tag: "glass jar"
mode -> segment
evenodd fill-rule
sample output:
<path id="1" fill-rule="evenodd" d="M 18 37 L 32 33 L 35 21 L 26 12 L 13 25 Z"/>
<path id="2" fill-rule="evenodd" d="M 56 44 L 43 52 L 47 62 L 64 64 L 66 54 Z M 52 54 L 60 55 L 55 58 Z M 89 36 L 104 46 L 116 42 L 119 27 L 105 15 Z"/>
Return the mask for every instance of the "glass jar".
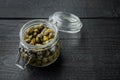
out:
<path id="1" fill-rule="evenodd" d="M 20 36 L 19 50 L 18 53 L 19 53 L 18 55 L 18 59 L 16 64 L 19 68 L 24 69 L 25 69 L 26 65 L 29 65 L 27 64 L 37 67 L 44 67 L 49 65 L 56 61 L 60 54 L 61 48 L 61 46 L 59 38 L 59 31 L 70 33 L 74 33 L 79 32 L 82 26 L 82 24 L 79 18 L 76 16 L 70 13 L 62 12 L 57 12 L 55 13 L 49 17 L 49 20 L 44 20 L 40 19 L 32 20 L 23 25 L 23 27 L 21 28 L 19 36 Z M 44 23 L 47 27 L 51 28 L 55 33 L 55 35 L 51 42 L 45 44 L 45 45 L 38 46 L 34 45 L 31 45 L 25 42 L 24 39 L 25 31 L 32 26 L 34 26 L 40 24 L 40 23 Z"/>

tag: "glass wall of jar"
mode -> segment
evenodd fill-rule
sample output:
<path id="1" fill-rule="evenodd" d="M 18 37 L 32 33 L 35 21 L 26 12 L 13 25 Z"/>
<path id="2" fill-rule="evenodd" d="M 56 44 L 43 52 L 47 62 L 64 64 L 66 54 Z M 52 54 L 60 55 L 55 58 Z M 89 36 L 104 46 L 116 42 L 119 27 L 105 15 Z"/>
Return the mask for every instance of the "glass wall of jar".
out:
<path id="1" fill-rule="evenodd" d="M 42 67 L 47 66 L 54 62 L 55 61 L 56 61 L 60 54 L 60 50 L 61 48 L 60 44 L 58 31 L 57 27 L 56 27 L 50 23 L 46 20 L 33 20 L 28 22 L 24 25 L 23 26 L 20 31 L 20 36 L 19 34 L 20 38 L 19 50 L 18 59 L 16 65 L 22 69 L 24 69 L 25 68 L 27 64 L 38 67 Z M 55 35 L 53 39 L 49 42 L 44 45 L 36 46 L 38 45 L 31 45 L 25 42 L 24 37 L 25 34 L 27 29 L 39 24 L 41 23 L 53 30 L 55 33 Z"/>

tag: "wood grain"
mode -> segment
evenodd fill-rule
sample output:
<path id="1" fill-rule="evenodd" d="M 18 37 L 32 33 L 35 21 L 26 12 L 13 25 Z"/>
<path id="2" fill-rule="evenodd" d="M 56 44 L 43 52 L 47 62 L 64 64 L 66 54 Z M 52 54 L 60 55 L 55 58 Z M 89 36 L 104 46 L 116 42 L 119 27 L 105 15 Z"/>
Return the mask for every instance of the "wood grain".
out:
<path id="1" fill-rule="evenodd" d="M 11 0 L 13 1 L 9 0 L 0 0 L 0 18 L 47 18 L 52 14 L 57 11 L 65 11 L 73 13 L 77 15 L 81 18 L 85 18 L 102 17 L 119 17 L 120 15 L 120 1 L 118 0 L 91 0 L 93 1 L 89 0 L 51 0 L 53 1 L 49 0 Z"/>
<path id="2" fill-rule="evenodd" d="M 61 33 L 60 31 L 60 39 L 62 43 L 62 48 L 61 55 L 57 61 L 53 64 L 47 67 L 43 68 L 37 68 L 29 66 L 27 68 L 25 71 L 22 71 L 14 65 L 17 57 L 17 53 L 19 41 L 19 31 L 21 27 L 24 23 L 28 21 L 29 20 L 0 20 L 0 80 L 109 80 L 107 79 L 113 80 L 120 79 L 120 72 L 119 74 L 120 68 L 120 41 L 120 19 L 82 19 L 82 21 L 84 25 L 80 32 L 75 34 L 71 34 Z"/>

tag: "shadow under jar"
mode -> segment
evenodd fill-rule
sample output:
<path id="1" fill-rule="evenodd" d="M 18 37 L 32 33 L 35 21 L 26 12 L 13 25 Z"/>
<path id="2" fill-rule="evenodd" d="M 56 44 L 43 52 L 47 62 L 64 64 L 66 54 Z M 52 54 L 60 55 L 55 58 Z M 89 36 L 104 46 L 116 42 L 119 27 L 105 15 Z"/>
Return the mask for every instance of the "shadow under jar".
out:
<path id="1" fill-rule="evenodd" d="M 55 12 L 54 14 L 49 17 L 49 20 L 45 20 L 39 19 L 30 21 L 23 25 L 23 27 L 21 28 L 19 36 L 20 36 L 20 41 L 18 55 L 18 59 L 16 63 L 17 66 L 22 69 L 25 69 L 26 65 L 29 65 L 27 64 L 37 67 L 44 67 L 49 65 L 56 61 L 60 54 L 61 48 L 61 46 L 59 38 L 59 32 L 57 31 L 60 31 L 68 33 L 75 33 L 79 32 L 82 27 L 82 24 L 79 18 L 73 14 L 64 12 Z M 53 39 L 49 42 L 43 45 L 37 46 L 39 45 L 31 45 L 27 43 L 24 39 L 24 35 L 25 36 L 27 30 L 32 27 L 36 25 L 39 25 L 41 23 L 43 24 L 54 31 L 54 35 Z"/>

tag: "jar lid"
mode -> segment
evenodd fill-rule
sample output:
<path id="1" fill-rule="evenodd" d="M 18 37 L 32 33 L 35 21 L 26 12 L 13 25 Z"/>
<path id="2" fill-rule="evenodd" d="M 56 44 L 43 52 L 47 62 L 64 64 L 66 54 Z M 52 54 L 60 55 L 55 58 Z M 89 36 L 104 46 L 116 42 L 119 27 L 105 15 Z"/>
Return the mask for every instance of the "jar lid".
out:
<path id="1" fill-rule="evenodd" d="M 80 31 L 82 27 L 83 26 L 81 21 L 80 21 L 79 17 L 78 17 L 75 15 L 71 13 L 63 12 L 55 12 L 53 15 L 49 16 L 49 22 L 56 26 L 58 29 L 60 31 L 68 33 L 76 33 Z"/>

